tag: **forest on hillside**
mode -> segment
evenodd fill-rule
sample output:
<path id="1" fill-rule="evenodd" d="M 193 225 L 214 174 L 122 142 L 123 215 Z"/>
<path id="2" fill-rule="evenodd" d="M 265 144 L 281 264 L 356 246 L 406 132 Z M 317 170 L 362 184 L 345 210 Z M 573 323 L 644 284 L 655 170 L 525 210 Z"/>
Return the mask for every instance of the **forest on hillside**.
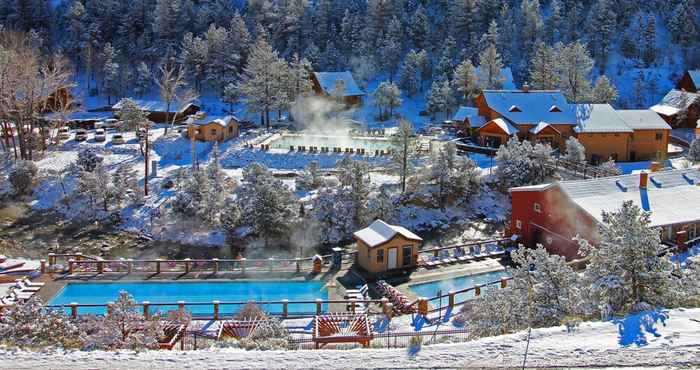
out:
<path id="1" fill-rule="evenodd" d="M 176 65 L 184 71 L 183 78 L 197 93 L 228 97 L 227 101 L 237 101 L 251 93 L 239 87 L 246 74 L 245 68 L 257 44 L 263 39 L 281 59 L 318 71 L 350 70 L 362 87 L 377 79 L 394 83 L 406 96 L 427 95 L 428 108 L 439 109 L 466 101 L 480 88 L 499 88 L 498 67 L 510 67 L 518 84 L 528 83 L 536 88 L 563 88 L 571 101 L 591 100 L 593 86 L 583 86 L 586 94 L 568 91 L 561 80 L 568 77 L 557 64 L 568 55 L 577 75 L 593 85 L 601 74 L 626 87 L 624 99 L 613 98 L 620 106 L 647 106 L 664 91 L 658 86 L 667 86 L 685 70 L 700 67 L 700 28 L 698 20 L 698 1 L 692 0 L 274 0 L 0 0 L 0 23 L 4 30 L 26 31 L 33 46 L 45 54 L 62 54 L 69 60 L 88 96 L 102 95 L 110 97 L 141 96 L 152 89 L 163 65 Z M 484 65 L 480 72 L 479 81 L 473 82 L 474 68 Z"/>

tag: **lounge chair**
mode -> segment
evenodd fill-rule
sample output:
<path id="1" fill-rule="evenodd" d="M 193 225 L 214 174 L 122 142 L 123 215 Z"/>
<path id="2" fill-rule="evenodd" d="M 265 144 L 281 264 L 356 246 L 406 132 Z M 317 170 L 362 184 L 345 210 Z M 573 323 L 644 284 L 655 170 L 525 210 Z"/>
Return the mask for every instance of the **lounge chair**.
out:
<path id="1" fill-rule="evenodd" d="M 487 257 L 488 255 L 484 253 L 482 253 L 480 245 L 479 246 L 473 247 L 471 251 L 471 256 L 475 259 L 481 259 Z"/>
<path id="2" fill-rule="evenodd" d="M 26 277 L 22 279 L 18 279 L 18 281 L 22 281 L 24 284 L 25 285 L 31 287 L 42 287 L 46 284 L 43 282 L 33 282 Z"/>
<path id="3" fill-rule="evenodd" d="M 22 291 L 15 289 L 11 289 L 9 290 L 11 297 L 12 297 L 17 301 L 25 301 L 31 298 L 35 293 L 36 292 L 28 292 Z"/>
<path id="4" fill-rule="evenodd" d="M 14 260 L 8 260 L 0 264 L 0 270 L 9 270 L 23 266 L 25 263 L 24 261 Z"/>
<path id="5" fill-rule="evenodd" d="M 17 281 L 14 286 L 21 291 L 26 292 L 36 292 L 40 290 L 42 288 L 40 287 L 31 287 L 24 284 L 23 281 L 19 280 L 21 281 Z"/>
<path id="6" fill-rule="evenodd" d="M 489 255 L 493 257 L 497 257 L 501 256 L 505 254 L 505 252 L 503 249 L 499 248 L 497 244 L 489 244 L 487 248 L 488 252 Z"/>
<path id="7" fill-rule="evenodd" d="M 442 250 L 444 251 L 441 251 L 441 255 L 440 260 L 444 263 L 452 263 L 457 262 L 457 260 L 452 258 L 446 250 Z"/>

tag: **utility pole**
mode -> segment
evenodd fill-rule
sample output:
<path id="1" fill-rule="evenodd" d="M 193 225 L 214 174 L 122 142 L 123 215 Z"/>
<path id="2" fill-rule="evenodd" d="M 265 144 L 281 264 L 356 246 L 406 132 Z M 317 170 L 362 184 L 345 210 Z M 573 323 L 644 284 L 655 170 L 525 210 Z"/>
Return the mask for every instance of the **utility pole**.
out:
<path id="1" fill-rule="evenodd" d="M 145 168 L 144 189 L 144 195 L 148 197 L 148 191 L 149 169 L 149 126 L 148 122 L 146 122 L 145 127 L 145 133 L 144 137 L 145 143 L 145 149 L 144 153 L 145 159 Z"/>

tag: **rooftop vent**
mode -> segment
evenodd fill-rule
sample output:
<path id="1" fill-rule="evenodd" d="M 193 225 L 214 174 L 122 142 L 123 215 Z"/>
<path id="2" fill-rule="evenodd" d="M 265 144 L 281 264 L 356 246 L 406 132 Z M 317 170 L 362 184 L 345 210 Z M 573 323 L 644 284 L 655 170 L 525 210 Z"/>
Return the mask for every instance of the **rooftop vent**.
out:
<path id="1" fill-rule="evenodd" d="M 511 112 L 522 112 L 520 108 L 515 105 L 514 105 L 510 107 L 508 111 Z"/>
<path id="2" fill-rule="evenodd" d="M 562 112 L 560 108 L 558 106 L 554 105 L 550 107 L 549 112 Z"/>
<path id="3" fill-rule="evenodd" d="M 528 93 L 526 92 L 530 92 L 530 87 L 528 83 L 525 83 L 522 87 L 522 91 Z"/>

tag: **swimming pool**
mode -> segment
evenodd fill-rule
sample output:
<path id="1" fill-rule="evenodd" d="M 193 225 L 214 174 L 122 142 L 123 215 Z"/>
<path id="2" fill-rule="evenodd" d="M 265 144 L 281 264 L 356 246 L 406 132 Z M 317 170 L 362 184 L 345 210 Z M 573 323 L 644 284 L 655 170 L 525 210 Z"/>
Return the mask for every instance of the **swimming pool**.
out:
<path id="1" fill-rule="evenodd" d="M 180 301 L 210 303 L 215 300 L 223 302 L 272 301 L 280 301 L 284 299 L 291 301 L 308 301 L 312 303 L 289 304 L 289 313 L 315 312 L 316 307 L 313 301 L 317 299 L 328 300 L 328 293 L 322 281 L 236 281 L 234 282 L 151 282 L 69 283 L 48 302 L 49 305 L 66 305 L 73 302 L 83 304 L 104 304 L 117 299 L 120 291 L 126 291 L 138 302 L 148 301 L 152 304 L 157 303 L 174 303 Z M 213 305 L 209 305 L 186 306 L 193 315 L 213 315 Z M 225 314 L 235 313 L 243 307 L 242 305 L 220 305 L 220 313 Z M 105 307 L 80 307 L 79 314 L 91 313 L 100 314 L 105 312 Z M 260 305 L 267 313 L 282 313 L 282 307 L 279 303 L 274 305 Z M 151 312 L 174 310 L 178 306 L 152 306 Z M 322 310 L 328 310 L 325 303 Z"/>
<path id="2" fill-rule="evenodd" d="M 320 150 L 322 148 L 329 148 L 330 153 L 335 148 L 340 148 L 342 152 L 347 148 L 351 148 L 355 150 L 362 148 L 369 154 L 371 154 L 378 150 L 386 152 L 392 148 L 391 142 L 385 137 L 353 137 L 348 135 L 342 136 L 325 135 L 303 134 L 284 134 L 270 142 L 271 148 L 282 149 L 288 149 L 291 147 L 297 148 L 302 146 L 307 148 L 316 147 Z"/>
<path id="3" fill-rule="evenodd" d="M 506 271 L 502 270 L 480 274 L 472 275 L 449 279 L 409 285 L 409 289 L 419 297 L 431 298 L 437 296 L 440 292 L 444 295 L 453 290 L 460 290 L 475 286 L 491 282 L 498 281 L 503 277 L 508 277 L 509 275 Z M 456 301 L 459 302 L 474 298 L 474 290 L 456 295 Z M 444 298 L 444 304 L 447 304 L 447 298 Z M 433 304 L 439 304 L 436 300 Z"/>

